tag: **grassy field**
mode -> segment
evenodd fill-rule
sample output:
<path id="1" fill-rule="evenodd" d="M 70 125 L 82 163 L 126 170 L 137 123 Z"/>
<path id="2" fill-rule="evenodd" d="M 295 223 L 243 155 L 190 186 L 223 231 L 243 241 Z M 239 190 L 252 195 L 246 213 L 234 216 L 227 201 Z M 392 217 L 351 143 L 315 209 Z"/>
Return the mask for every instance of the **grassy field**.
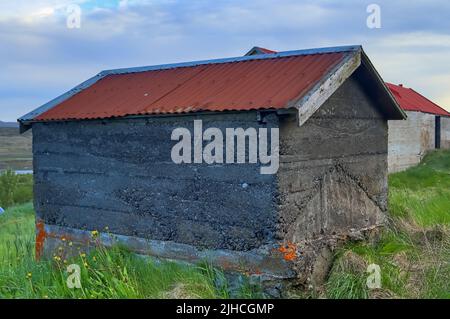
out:
<path id="1" fill-rule="evenodd" d="M 221 272 L 206 265 L 191 267 L 169 262 L 158 263 L 138 256 L 118 247 L 108 250 L 100 248 L 88 255 L 82 252 L 78 257 L 72 260 L 56 260 L 35 262 L 34 257 L 34 216 L 32 204 L 25 204 L 11 207 L 0 220 L 0 298 L 158 298 L 230 298 L 226 279 Z M 67 266 L 74 263 L 81 267 L 82 289 L 69 289 L 66 283 L 68 275 L 66 271 Z M 247 298 L 259 296 L 257 289 L 244 283 L 236 292 L 237 297 Z"/>
<path id="2" fill-rule="evenodd" d="M 379 239 L 369 242 L 351 243 L 338 253 L 324 293 L 328 298 L 364 298 L 373 297 L 396 298 L 450 298 L 450 151 L 436 151 L 426 156 L 420 165 L 403 172 L 392 174 L 389 178 L 389 223 Z M 381 269 L 382 289 L 370 290 L 366 287 L 366 266 L 372 263 L 378 264 Z"/>
<path id="3" fill-rule="evenodd" d="M 389 224 L 380 235 L 366 242 L 350 243 L 338 251 L 327 284 L 318 292 L 298 293 L 304 297 L 345 298 L 450 298 L 450 151 L 438 151 L 428 155 L 421 165 L 404 172 L 391 175 L 389 179 L 390 188 L 389 199 Z M 159 263 L 139 257 L 119 248 L 108 250 L 100 249 L 89 255 L 81 254 L 74 260 L 59 260 L 34 262 L 34 214 L 31 199 L 31 177 L 2 175 L 0 181 L 0 205 L 10 206 L 0 218 L 0 298 L 230 298 L 230 292 L 227 281 L 223 273 L 206 265 L 190 267 L 167 262 Z M 82 289 L 68 289 L 66 283 L 66 267 L 70 262 L 81 265 Z M 379 264 L 381 271 L 382 289 L 367 289 L 367 266 L 372 263 Z M 251 287 L 244 279 L 243 284 L 233 290 L 233 297 L 252 298 L 261 297 L 258 287 Z M 4 187 L 8 187 L 14 191 L 5 192 Z M 8 205 L 2 203 L 6 198 Z"/>
<path id="4" fill-rule="evenodd" d="M 9 168 L 15 170 L 27 170 L 32 169 L 32 156 L 31 149 L 32 139 L 31 130 L 21 135 L 18 128 L 0 127 L 0 171 Z"/>

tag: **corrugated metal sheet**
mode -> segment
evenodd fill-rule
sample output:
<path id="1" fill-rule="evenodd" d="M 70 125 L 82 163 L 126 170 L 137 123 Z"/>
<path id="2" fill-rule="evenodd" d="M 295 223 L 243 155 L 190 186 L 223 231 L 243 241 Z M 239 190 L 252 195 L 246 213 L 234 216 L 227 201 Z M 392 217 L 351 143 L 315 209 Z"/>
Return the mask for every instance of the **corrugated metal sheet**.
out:
<path id="1" fill-rule="evenodd" d="M 182 113 L 186 112 L 267 109 L 280 109 L 288 107 L 303 96 L 347 56 L 353 51 L 302 54 L 289 56 L 265 55 L 270 58 L 254 58 L 246 57 L 240 60 L 215 63 L 202 63 L 180 67 L 130 71 L 123 70 L 117 74 L 111 73 L 34 118 L 38 121 L 95 119 L 136 115 Z"/>
<path id="2" fill-rule="evenodd" d="M 450 116 L 450 113 L 445 110 L 436 104 L 420 94 L 411 88 L 407 88 L 401 85 L 397 85 L 389 83 L 386 84 L 396 99 L 399 105 L 406 111 L 415 111 L 443 116 Z"/>

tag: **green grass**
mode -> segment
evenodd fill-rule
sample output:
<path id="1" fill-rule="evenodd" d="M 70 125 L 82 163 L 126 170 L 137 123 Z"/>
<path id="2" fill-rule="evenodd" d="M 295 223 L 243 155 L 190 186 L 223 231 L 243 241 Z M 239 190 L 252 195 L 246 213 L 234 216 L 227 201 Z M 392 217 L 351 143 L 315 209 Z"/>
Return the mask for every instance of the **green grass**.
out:
<path id="1" fill-rule="evenodd" d="M 449 151 L 436 151 L 427 155 L 420 165 L 403 172 L 392 174 L 389 178 L 390 191 L 389 195 L 390 207 L 390 213 L 393 217 L 404 218 L 415 221 L 421 226 L 450 225 L 450 158 Z"/>
<path id="2" fill-rule="evenodd" d="M 331 298 L 450 298 L 450 151 L 436 151 L 427 155 L 421 164 L 406 171 L 389 175 L 389 205 L 390 221 L 388 226 L 382 233 L 379 239 L 372 242 L 361 242 L 348 244 L 338 252 L 326 287 L 325 296 Z M 372 263 L 379 265 L 381 270 L 382 289 L 371 290 L 366 287 L 366 266 Z"/>
<path id="3" fill-rule="evenodd" d="M 8 170 L 1 174 L 0 175 L 0 207 L 5 208 L 9 207 L 13 205 L 21 204 L 29 202 L 33 200 L 32 184 L 33 182 L 32 175 L 16 175 L 12 170 Z"/>
<path id="4" fill-rule="evenodd" d="M 223 274 L 207 265 L 190 266 L 169 262 L 158 262 L 154 260 L 138 256 L 119 247 L 115 247 L 107 250 L 100 247 L 91 253 L 87 255 L 80 251 L 79 256 L 70 260 L 48 261 L 36 262 L 34 258 L 34 212 L 31 204 L 25 204 L 8 209 L 4 215 L 0 216 L 0 298 L 229 298 L 230 296 Z M 66 271 L 68 265 L 73 263 L 80 265 L 82 289 L 68 289 L 66 282 L 68 275 Z M 241 297 L 253 297 L 258 296 L 245 284 L 236 296 Z"/>
<path id="5" fill-rule="evenodd" d="M 363 243 L 357 243 L 349 244 L 339 252 L 334 265 L 327 284 L 327 296 L 330 298 L 367 298 L 371 296 L 371 290 L 367 288 L 366 281 L 368 275 L 366 271 L 368 264 L 376 264 L 380 266 L 381 272 L 381 285 L 385 292 L 389 292 L 389 296 L 404 296 L 407 292 L 406 286 L 409 276 L 395 260 L 396 256 L 402 256 L 413 251 L 414 247 L 410 245 L 406 239 L 396 234 L 386 232 L 377 244 Z"/>
<path id="6" fill-rule="evenodd" d="M 390 201 L 391 215 L 395 217 L 405 218 L 413 220 L 423 227 L 439 225 L 450 225 L 450 214 L 449 210 L 450 196 L 450 190 L 437 189 L 425 190 L 419 192 L 406 189 L 394 189 L 391 190 L 389 198 Z"/>

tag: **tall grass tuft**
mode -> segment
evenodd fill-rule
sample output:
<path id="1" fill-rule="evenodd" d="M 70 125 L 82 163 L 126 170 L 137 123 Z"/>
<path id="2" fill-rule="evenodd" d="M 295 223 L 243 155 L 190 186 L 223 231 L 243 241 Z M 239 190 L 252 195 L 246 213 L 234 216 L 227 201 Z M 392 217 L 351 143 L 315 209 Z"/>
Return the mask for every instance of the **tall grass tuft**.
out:
<path id="1" fill-rule="evenodd" d="M 31 201 L 33 197 L 32 188 L 32 174 L 22 175 L 17 175 L 13 170 L 7 170 L 0 174 L 0 207 L 6 208 L 18 204 L 22 204 Z"/>

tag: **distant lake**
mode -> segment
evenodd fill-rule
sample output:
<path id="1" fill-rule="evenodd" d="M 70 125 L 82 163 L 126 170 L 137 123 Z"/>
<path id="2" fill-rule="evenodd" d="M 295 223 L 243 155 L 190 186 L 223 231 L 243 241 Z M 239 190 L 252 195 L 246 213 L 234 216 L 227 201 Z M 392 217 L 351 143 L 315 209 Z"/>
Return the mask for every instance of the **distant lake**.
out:
<path id="1" fill-rule="evenodd" d="M 33 174 L 33 170 L 17 170 L 14 172 L 18 175 Z"/>
<path id="2" fill-rule="evenodd" d="M 33 170 L 23 169 L 25 170 L 13 170 L 13 171 L 16 175 L 20 175 L 33 174 Z M 3 174 L 6 170 L 7 169 L 0 169 L 0 175 Z"/>

